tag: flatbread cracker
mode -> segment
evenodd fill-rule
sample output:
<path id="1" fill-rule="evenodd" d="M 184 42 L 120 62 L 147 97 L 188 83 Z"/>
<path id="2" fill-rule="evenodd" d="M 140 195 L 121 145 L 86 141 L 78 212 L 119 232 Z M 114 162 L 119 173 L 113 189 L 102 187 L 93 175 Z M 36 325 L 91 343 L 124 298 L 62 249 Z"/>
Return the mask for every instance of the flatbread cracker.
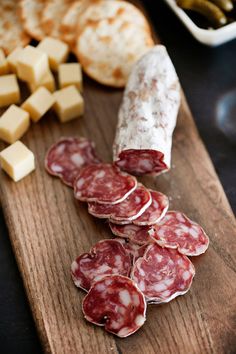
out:
<path id="1" fill-rule="evenodd" d="M 46 6 L 44 8 L 42 15 L 42 19 L 41 21 L 42 27 L 46 34 L 49 36 L 60 39 L 60 26 L 62 19 L 67 11 L 69 7 L 74 1 L 72 0 L 50 0 Z"/>
<path id="2" fill-rule="evenodd" d="M 41 23 L 41 18 L 43 10 L 47 3 L 47 0 L 21 0 L 20 3 L 20 13 L 23 26 L 24 30 L 33 38 L 39 41 L 43 39 L 45 37 L 45 33 L 42 28 Z"/>
<path id="3" fill-rule="evenodd" d="M 21 23 L 19 13 L 19 4 L 14 0 L 1 0 L 0 3 L 0 48 L 2 48 L 7 55 L 17 47 L 21 46 L 23 47 L 29 43 L 31 38 L 28 35 L 24 30 Z"/>
<path id="4" fill-rule="evenodd" d="M 134 62 L 140 58 L 144 54 L 154 45 L 154 43 L 150 34 L 143 26 L 139 26 L 133 22 L 124 21 L 121 17 L 116 16 L 114 18 L 102 20 L 97 22 L 87 24 L 81 33 L 77 41 L 76 53 L 81 64 L 85 72 L 91 77 L 101 83 L 109 86 L 118 87 L 123 87 L 126 83 Z"/>
<path id="5" fill-rule="evenodd" d="M 81 13 L 83 9 L 83 0 L 79 0 L 71 4 L 66 13 L 62 19 L 61 25 L 60 28 L 61 39 L 67 43 L 70 47 L 72 49 L 74 48 L 76 41 L 77 36 L 76 29 L 77 31 L 77 26 L 78 18 Z"/>

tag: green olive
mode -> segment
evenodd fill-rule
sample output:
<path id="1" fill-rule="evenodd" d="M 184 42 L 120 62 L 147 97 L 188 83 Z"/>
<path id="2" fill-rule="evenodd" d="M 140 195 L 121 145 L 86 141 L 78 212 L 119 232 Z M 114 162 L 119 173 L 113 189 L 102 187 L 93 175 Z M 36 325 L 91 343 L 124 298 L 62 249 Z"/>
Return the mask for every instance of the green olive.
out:
<path id="1" fill-rule="evenodd" d="M 219 7 L 207 0 L 177 0 L 177 4 L 182 8 L 188 10 L 192 10 L 199 13 L 208 19 L 214 26 L 219 27 L 225 25 L 227 22 L 227 18 Z"/>
<path id="2" fill-rule="evenodd" d="M 229 11 L 233 10 L 233 4 L 231 0 L 210 0 L 210 1 L 223 10 L 227 12 L 231 12 Z"/>

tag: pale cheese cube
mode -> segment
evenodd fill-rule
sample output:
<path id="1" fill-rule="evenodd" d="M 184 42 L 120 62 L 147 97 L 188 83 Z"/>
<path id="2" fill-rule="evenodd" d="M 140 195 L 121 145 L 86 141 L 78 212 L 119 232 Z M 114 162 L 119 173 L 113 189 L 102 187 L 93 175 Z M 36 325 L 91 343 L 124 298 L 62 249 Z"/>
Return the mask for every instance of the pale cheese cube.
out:
<path id="1" fill-rule="evenodd" d="M 6 59 L 5 55 L 2 49 L 0 47 L 0 75 L 4 75 L 9 73 L 9 68 L 8 63 Z"/>
<path id="2" fill-rule="evenodd" d="M 52 94 L 44 87 L 39 87 L 22 105 L 21 107 L 29 113 L 31 118 L 34 122 L 37 122 L 53 105 L 55 101 L 55 100 Z"/>
<path id="3" fill-rule="evenodd" d="M 75 86 L 72 85 L 57 91 L 53 93 L 55 100 L 54 108 L 61 122 L 66 122 L 82 115 L 84 111 L 84 103 L 83 99 L 81 95 L 78 91 Z"/>
<path id="4" fill-rule="evenodd" d="M 63 64 L 59 64 L 58 76 L 60 89 L 71 85 L 75 85 L 81 93 L 82 89 L 82 74 L 81 67 L 79 63 L 67 63 Z"/>
<path id="5" fill-rule="evenodd" d="M 20 79 L 24 81 L 40 82 L 49 69 L 48 58 L 46 54 L 33 46 L 27 45 L 20 54 L 17 61 L 17 74 Z"/>
<path id="6" fill-rule="evenodd" d="M 16 141 L 21 138 L 28 129 L 30 124 L 30 122 L 29 113 L 19 107 L 15 105 L 11 105 L 3 114 L 0 119 L 0 139 L 1 139 L 10 144 L 14 143 Z"/>
<path id="7" fill-rule="evenodd" d="M 23 178 L 35 169 L 34 155 L 22 142 L 18 141 L 4 149 L 0 154 L 0 160 L 2 169 L 16 182 Z"/>
<path id="8" fill-rule="evenodd" d="M 49 63 L 52 70 L 57 71 L 58 69 L 59 64 L 66 62 L 69 52 L 69 48 L 67 44 L 57 39 L 49 37 L 45 37 L 38 45 L 37 48 L 41 51 L 47 54 L 49 59 Z"/>
<path id="9" fill-rule="evenodd" d="M 18 83 L 15 74 L 12 74 L 8 75 L 0 76 L 0 107 L 6 106 L 14 103 L 18 103 L 20 99 L 20 92 Z"/>
<path id="10" fill-rule="evenodd" d="M 36 89 L 42 86 L 46 88 L 51 92 L 54 92 L 55 90 L 55 81 L 54 77 L 51 72 L 50 69 L 45 75 L 41 81 L 37 83 L 33 82 L 28 82 L 28 86 L 31 92 L 37 91 L 36 90 Z"/>
<path id="11" fill-rule="evenodd" d="M 17 62 L 20 55 L 23 50 L 23 48 L 22 47 L 18 47 L 14 49 L 7 57 L 7 61 L 11 72 L 13 73 L 17 73 Z"/>

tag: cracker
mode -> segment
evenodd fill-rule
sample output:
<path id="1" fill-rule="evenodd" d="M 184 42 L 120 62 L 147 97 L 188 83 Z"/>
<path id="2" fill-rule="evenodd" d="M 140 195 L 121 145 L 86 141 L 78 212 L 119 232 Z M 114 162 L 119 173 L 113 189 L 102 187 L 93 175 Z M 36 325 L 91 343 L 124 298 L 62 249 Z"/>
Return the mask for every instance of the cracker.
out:
<path id="1" fill-rule="evenodd" d="M 7 55 L 12 51 L 19 46 L 24 46 L 29 43 L 31 38 L 25 32 L 22 26 L 19 15 L 19 4 L 14 0 L 1 0 L 0 3 L 0 46 Z"/>
<path id="2" fill-rule="evenodd" d="M 61 40 L 65 41 L 70 47 L 72 49 L 73 49 L 76 42 L 77 34 L 76 34 L 78 18 L 83 8 L 83 0 L 79 0 L 71 4 L 63 18 L 60 26 Z"/>
<path id="3" fill-rule="evenodd" d="M 135 24 L 137 23 L 124 21 L 122 17 L 117 16 L 109 19 L 106 19 L 91 23 L 87 23 L 85 27 L 82 31 L 77 41 L 76 49 L 76 53 L 81 64 L 85 72 L 91 77 L 101 83 L 109 86 L 118 87 L 123 87 L 126 83 L 134 62 L 138 59 L 154 45 L 150 32 L 145 27 Z"/>
<path id="4" fill-rule="evenodd" d="M 21 0 L 20 3 L 20 13 L 23 26 L 24 30 L 33 38 L 39 41 L 43 39 L 45 37 L 45 33 L 42 28 L 41 23 L 41 18 L 43 10 L 46 5 L 47 1 L 45 0 Z"/>
<path id="5" fill-rule="evenodd" d="M 46 6 L 44 8 L 42 15 L 42 19 L 41 21 L 42 27 L 46 34 L 49 36 L 60 39 L 60 26 L 62 19 L 64 16 L 69 7 L 74 1 L 72 0 L 50 0 Z"/>

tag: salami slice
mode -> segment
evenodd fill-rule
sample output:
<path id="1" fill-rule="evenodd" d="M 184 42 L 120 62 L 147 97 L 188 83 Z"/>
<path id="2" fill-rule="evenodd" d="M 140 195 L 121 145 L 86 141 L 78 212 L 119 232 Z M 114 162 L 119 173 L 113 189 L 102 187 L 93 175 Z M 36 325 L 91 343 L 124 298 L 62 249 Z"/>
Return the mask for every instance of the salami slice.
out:
<path id="1" fill-rule="evenodd" d="M 116 222 L 125 221 L 129 222 L 139 217 L 150 205 L 152 201 L 152 198 L 150 193 L 142 184 L 138 184 L 137 188 L 123 201 L 117 204 L 102 204 L 94 202 L 88 203 L 88 209 L 89 213 L 96 217 L 101 218 L 110 218 Z"/>
<path id="2" fill-rule="evenodd" d="M 143 257 L 138 259 L 135 264 L 131 273 L 131 277 L 136 283 L 145 296 L 147 301 L 150 303 L 165 303 L 170 301 L 176 297 L 185 294 L 190 288 L 195 272 L 194 266 L 186 256 L 182 255 L 176 250 L 159 247 L 155 242 L 147 247 Z"/>
<path id="3" fill-rule="evenodd" d="M 136 225 L 153 225 L 157 223 L 163 218 L 167 211 L 169 207 L 169 201 L 167 196 L 157 191 L 150 190 L 151 195 L 152 199 L 152 203 L 150 205 L 142 215 L 132 222 Z"/>
<path id="4" fill-rule="evenodd" d="M 146 318 L 146 304 L 144 296 L 133 281 L 127 277 L 116 275 L 104 276 L 101 280 L 94 283 L 83 301 L 82 309 L 86 320 L 99 326 L 104 326 L 106 330 L 120 337 L 126 337 L 137 331 L 144 323 Z"/>
<path id="5" fill-rule="evenodd" d="M 127 83 L 123 99 L 118 116 L 118 122 L 113 149 L 114 152 L 113 157 L 115 164 L 123 170 L 136 175 L 152 174 L 156 175 L 166 171 L 170 168 L 171 156 L 172 134 L 175 127 L 180 103 L 180 85 L 173 65 L 164 46 L 158 45 L 147 52 L 134 66 Z"/>
<path id="6" fill-rule="evenodd" d="M 64 137 L 66 138 L 61 138 L 58 142 L 51 146 L 46 155 L 45 160 L 45 167 L 48 173 L 52 175 L 60 177 L 65 184 L 72 187 L 75 179 L 82 167 L 87 166 L 85 165 L 100 163 L 101 161 L 97 156 L 95 150 L 95 144 L 92 142 L 84 138 Z"/>
<path id="7" fill-rule="evenodd" d="M 127 276 L 130 274 L 131 266 L 131 261 L 129 252 L 125 248 L 119 241 L 109 239 L 100 241 L 91 248 L 89 253 L 85 253 L 81 255 L 72 263 L 71 270 L 72 277 L 76 286 L 86 291 L 90 289 L 92 283 L 100 278 L 105 275 L 114 274 L 118 274 Z"/>
<path id="8" fill-rule="evenodd" d="M 203 253 L 207 250 L 209 243 L 209 238 L 201 227 L 195 222 L 191 220 L 186 216 L 182 213 L 177 211 L 169 211 L 165 216 L 159 223 L 155 225 L 153 230 L 150 231 L 150 234 L 157 243 L 163 247 L 171 248 L 176 249 L 182 254 L 190 256 L 197 256 Z"/>
<path id="9" fill-rule="evenodd" d="M 75 198 L 82 201 L 93 202 L 97 202 L 103 204 L 116 204 L 121 202 L 127 198 L 137 187 L 137 182 L 136 178 L 125 173 L 120 171 L 118 168 L 110 164 L 99 164 L 88 166 L 82 169 L 80 173 L 75 180 L 74 185 Z"/>
<path id="10" fill-rule="evenodd" d="M 153 242 L 153 238 L 149 235 L 149 231 L 151 230 L 151 227 L 147 226 L 138 226 L 133 224 L 121 225 L 115 224 L 110 222 L 109 225 L 113 234 L 120 237 L 126 238 L 130 240 L 130 242 L 140 245 L 142 245 Z"/>
<path id="11" fill-rule="evenodd" d="M 124 247 L 130 255 L 132 265 L 135 263 L 138 258 L 143 257 L 144 254 L 148 245 L 148 244 L 143 245 L 141 246 L 132 242 L 131 243 L 128 239 L 120 238 L 116 238 L 116 240 L 120 242 Z"/>

